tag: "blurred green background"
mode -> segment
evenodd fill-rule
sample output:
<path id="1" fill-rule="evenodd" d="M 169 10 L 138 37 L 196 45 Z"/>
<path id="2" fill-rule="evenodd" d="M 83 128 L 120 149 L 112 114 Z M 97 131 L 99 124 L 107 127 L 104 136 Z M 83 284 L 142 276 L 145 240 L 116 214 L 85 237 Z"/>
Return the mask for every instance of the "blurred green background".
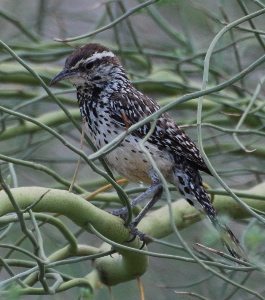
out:
<path id="1" fill-rule="evenodd" d="M 163 106 L 174 101 L 184 95 L 201 90 L 205 54 L 215 36 L 225 25 L 261 9 L 265 3 L 252 1 L 207 0 L 195 1 L 161 0 L 133 14 L 116 25 L 95 35 L 65 43 L 54 41 L 54 38 L 65 39 L 89 33 L 108 24 L 144 1 L 129 0 L 119 1 L 21 0 L 0 0 L 0 17 L 1 39 L 41 77 L 47 85 L 62 68 L 66 57 L 78 46 L 91 42 L 99 42 L 111 48 L 118 56 L 136 87 L 159 102 Z M 202 141 L 204 149 L 216 171 L 231 189 L 246 190 L 264 181 L 264 76 L 264 65 L 262 64 L 245 77 L 221 90 L 205 96 L 202 112 Z M 63 145 L 50 134 L 39 127 L 35 130 L 26 126 L 25 122 L 2 110 L 0 115 L 1 125 L 0 144 L 3 175 L 12 187 L 37 186 L 65 189 L 70 187 L 46 173 L 23 165 L 23 161 L 38 163 L 52 170 L 68 181 L 72 180 L 78 156 Z M 25 114 L 50 126 L 77 148 L 80 144 L 80 133 L 35 78 L 2 48 L 0 48 L 0 106 Z M 151 257 L 149 269 L 142 279 L 147 299 L 196 299 L 195 295 L 178 295 L 173 291 L 183 291 L 200 294 L 207 299 L 256 299 L 254 295 L 237 288 L 206 271 L 196 264 Z M 218 42 L 210 61 L 208 88 L 216 86 L 232 78 L 262 56 L 265 50 L 264 35 L 265 20 L 263 14 L 250 22 L 245 22 L 227 32 Z M 253 218 L 240 224 L 231 220 L 226 221 L 260 265 L 264 263 L 263 247 L 264 235 L 261 225 Z M 197 113 L 197 98 L 174 106 L 169 113 L 185 130 L 196 143 L 198 136 L 196 125 Z M 180 232 L 191 247 L 197 242 L 221 249 L 220 241 L 214 238 L 208 221 L 201 221 Z M 234 272 L 225 270 L 225 276 L 261 294 L 265 298 L 263 272 Z M 78 122 L 82 123 L 76 101 L 75 92 L 70 83 L 64 82 L 51 90 L 72 114 Z M 106 180 L 95 174 L 83 160 L 75 183 L 89 192 L 107 184 Z M 47 253 L 51 253 L 64 245 L 64 238 L 49 225 L 42 227 L 42 235 L 45 240 Z M 113 299 L 140 299 L 137 282 L 133 281 L 113 287 Z M 76 288 L 51 296 L 24 296 L 20 299 L 77 299 L 81 289 Z M 78 277 L 85 276 L 92 267 L 89 262 L 57 268 L 62 271 Z M 155 243 L 148 246 L 149 251 L 185 256 L 185 252 Z M 3 242 L 13 244 L 22 237 L 19 225 L 15 224 Z M 77 241 L 99 247 L 102 241 L 92 235 L 81 233 Z M 206 175 L 202 177 L 214 191 L 221 185 L 212 177 Z M 95 294 L 95 299 L 110 299 L 108 288 L 104 287 Z M 59 217 L 76 234 L 80 229 L 64 217 Z M 171 235 L 163 240 L 178 244 L 176 237 Z M 0 280 L 8 278 L 8 273 L 1 271 Z M 243 130 L 244 134 L 232 135 L 235 129 Z M 20 162 L 11 164 L 9 158 L 17 158 Z M 129 184 L 124 187 L 128 191 L 137 185 Z M 85 153 L 91 153 L 90 147 L 86 144 Z M 2 258 L 8 251 L 0 248 Z M 179 198 L 178 192 L 172 192 L 173 198 Z M 254 236 L 254 241 L 248 243 L 248 236 Z M 91 202 L 105 209 L 102 203 Z M 161 200 L 157 206 L 167 205 Z M 24 256 L 16 253 L 14 257 Z M 256 246 L 255 237 L 259 238 Z M 27 241 L 22 246 L 27 248 Z M 14 272 L 21 270 L 14 267 Z"/>

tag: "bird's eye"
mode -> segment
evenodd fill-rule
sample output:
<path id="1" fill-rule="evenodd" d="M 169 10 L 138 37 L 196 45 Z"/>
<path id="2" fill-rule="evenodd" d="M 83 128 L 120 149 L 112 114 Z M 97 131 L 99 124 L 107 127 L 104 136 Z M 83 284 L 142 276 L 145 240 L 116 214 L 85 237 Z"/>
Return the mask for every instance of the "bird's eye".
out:
<path id="1" fill-rule="evenodd" d="M 85 66 L 86 70 L 88 70 L 92 69 L 92 68 L 94 64 L 95 63 L 91 62 L 89 64 L 88 62 Z"/>

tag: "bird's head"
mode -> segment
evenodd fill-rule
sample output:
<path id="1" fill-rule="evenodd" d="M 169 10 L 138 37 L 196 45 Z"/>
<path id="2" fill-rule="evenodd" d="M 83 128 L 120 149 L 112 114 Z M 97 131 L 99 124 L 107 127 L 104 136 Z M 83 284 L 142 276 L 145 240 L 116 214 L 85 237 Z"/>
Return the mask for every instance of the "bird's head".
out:
<path id="1" fill-rule="evenodd" d="M 110 81 L 117 75 L 123 73 L 125 74 L 123 69 L 119 61 L 115 55 L 107 48 L 99 44 L 93 43 L 82 46 L 73 52 L 66 60 L 64 69 L 51 80 L 50 86 L 60 81 L 65 79 L 69 79 L 71 83 L 77 87 L 89 85 L 100 85 Z"/>

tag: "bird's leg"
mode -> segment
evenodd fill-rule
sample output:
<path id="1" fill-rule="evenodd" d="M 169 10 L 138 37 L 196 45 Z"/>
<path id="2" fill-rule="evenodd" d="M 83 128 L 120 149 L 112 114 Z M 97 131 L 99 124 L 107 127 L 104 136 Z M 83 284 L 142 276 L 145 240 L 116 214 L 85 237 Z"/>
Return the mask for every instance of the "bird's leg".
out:
<path id="1" fill-rule="evenodd" d="M 142 247 L 140 248 L 143 248 L 146 243 L 146 235 L 142 232 L 138 230 L 136 226 L 137 226 L 145 215 L 154 204 L 161 198 L 163 191 L 163 187 L 155 172 L 152 172 L 149 174 L 151 178 L 153 183 L 149 189 L 153 192 L 154 192 L 154 196 L 153 197 L 145 206 L 142 210 L 129 225 L 130 231 L 133 236 L 131 240 L 127 241 L 129 242 L 133 241 L 136 237 L 137 236 L 139 236 L 140 240 L 143 241 Z M 134 206 L 139 202 L 137 198 L 132 202 L 132 207 L 134 204 Z"/>
<path id="2" fill-rule="evenodd" d="M 142 210 L 135 218 L 130 224 L 130 226 L 136 227 L 140 222 L 145 215 L 154 204 L 161 198 L 163 191 L 163 187 L 160 185 L 157 189 L 153 197 L 146 205 Z"/>
<path id="3" fill-rule="evenodd" d="M 152 199 L 148 202 L 142 210 L 129 225 L 130 231 L 133 236 L 132 239 L 127 241 L 128 242 L 134 241 L 133 240 L 137 237 L 135 236 L 139 236 L 140 240 L 143 241 L 142 249 L 146 243 L 146 235 L 137 229 L 136 227 L 145 215 L 149 210 L 161 197 L 163 191 L 163 187 L 155 172 L 150 172 L 150 177 L 152 180 L 152 185 L 143 193 L 134 199 L 131 203 L 131 208 L 135 207 L 138 203 L 144 199 L 152 193 L 154 193 L 154 195 Z M 115 211 L 111 212 L 111 214 L 118 216 L 119 216 L 125 219 L 127 215 L 127 211 L 128 211 L 127 207 L 123 207 L 122 209 Z"/>
<path id="4" fill-rule="evenodd" d="M 140 202 L 148 196 L 153 193 L 155 193 L 161 188 L 161 184 L 160 181 L 156 180 L 155 180 L 151 186 L 143 193 L 134 199 L 131 203 L 131 207 L 133 208 Z M 110 213 L 116 216 L 121 216 L 122 218 L 126 217 L 128 209 L 126 208 L 128 207 L 123 207 L 123 208 L 119 210 L 113 211 Z"/>
<path id="5" fill-rule="evenodd" d="M 130 231 L 133 236 L 131 240 L 127 241 L 130 242 L 131 242 L 137 237 L 135 236 L 139 236 L 140 240 L 143 241 L 143 244 L 141 248 L 143 248 L 146 243 L 146 235 L 142 232 L 138 230 L 136 226 L 137 226 L 142 219 L 152 206 L 160 199 L 163 192 L 163 188 L 161 184 L 161 182 L 157 187 L 156 191 L 153 197 L 146 205 L 142 210 L 129 225 Z"/>

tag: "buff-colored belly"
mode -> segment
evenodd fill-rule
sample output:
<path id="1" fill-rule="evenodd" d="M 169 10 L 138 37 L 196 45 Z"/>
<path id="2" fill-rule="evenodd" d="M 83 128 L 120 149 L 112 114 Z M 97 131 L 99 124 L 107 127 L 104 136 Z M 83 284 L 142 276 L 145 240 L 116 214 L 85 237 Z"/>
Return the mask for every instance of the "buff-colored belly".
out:
<path id="1" fill-rule="evenodd" d="M 151 183 L 150 173 L 153 168 L 150 161 L 144 152 L 140 149 L 139 142 L 133 139 L 126 138 L 121 144 L 121 145 L 108 154 L 105 159 L 110 167 L 114 169 L 116 172 L 130 181 L 136 182 Z M 174 165 L 174 161 L 170 155 L 159 150 L 154 146 L 148 143 L 147 144 L 148 150 L 157 166 L 165 178 L 168 179 L 172 176 L 172 170 Z"/>

